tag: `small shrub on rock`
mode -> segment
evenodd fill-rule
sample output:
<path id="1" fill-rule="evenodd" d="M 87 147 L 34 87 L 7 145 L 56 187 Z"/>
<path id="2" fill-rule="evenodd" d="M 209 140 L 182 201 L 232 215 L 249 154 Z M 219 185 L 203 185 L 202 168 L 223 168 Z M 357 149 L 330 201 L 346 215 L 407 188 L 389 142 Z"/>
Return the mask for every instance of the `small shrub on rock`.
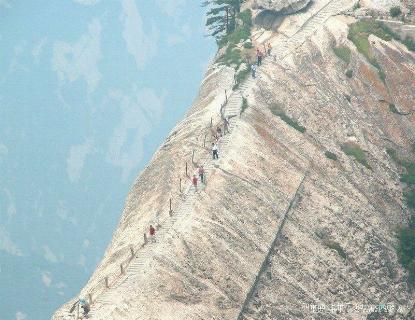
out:
<path id="1" fill-rule="evenodd" d="M 389 109 L 392 113 L 399 114 L 399 112 L 395 105 L 393 104 L 389 104 Z"/>
<path id="2" fill-rule="evenodd" d="M 403 44 L 409 49 L 407 50 L 414 51 L 415 51 L 415 42 L 414 40 L 410 38 L 405 38 L 407 39 L 403 40 Z"/>
<path id="3" fill-rule="evenodd" d="M 329 151 L 325 151 L 325 156 L 329 159 L 335 161 L 337 161 L 338 160 L 337 155 Z"/>
<path id="4" fill-rule="evenodd" d="M 405 173 L 401 175 L 401 181 L 407 183 L 406 192 L 405 190 L 404 196 L 408 207 L 411 211 L 411 216 L 407 226 L 400 228 L 398 234 L 398 245 L 396 250 L 398 255 L 400 264 L 408 271 L 408 282 L 415 285 L 415 162 L 410 162 L 399 157 L 397 152 L 393 149 L 388 149 L 387 152 L 396 163 L 405 169 Z"/>
<path id="5" fill-rule="evenodd" d="M 253 47 L 252 43 L 250 42 L 245 42 L 243 46 L 244 46 L 245 49 L 252 49 Z"/>
<path id="6" fill-rule="evenodd" d="M 356 144 L 346 143 L 341 146 L 342 151 L 347 155 L 354 157 L 356 161 L 357 161 L 363 165 L 367 168 L 371 170 L 372 169 L 368 162 L 367 161 L 364 151 L 357 145 Z"/>
<path id="7" fill-rule="evenodd" d="M 389 13 L 391 17 L 397 17 L 401 15 L 402 13 L 401 8 L 399 6 L 395 6 L 390 8 Z"/>
<path id="8" fill-rule="evenodd" d="M 337 47 L 333 47 L 333 50 L 337 57 L 338 57 L 342 60 L 348 64 L 349 64 L 351 55 L 351 51 L 348 47 L 344 46 L 335 46 Z"/>
<path id="9" fill-rule="evenodd" d="M 327 241 L 329 240 L 325 241 L 326 246 L 331 249 L 336 251 L 339 255 L 341 257 L 344 259 L 347 259 L 347 254 L 344 249 L 343 249 L 339 243 L 332 241 Z"/>
<path id="10" fill-rule="evenodd" d="M 238 89 L 241 84 L 243 83 L 250 73 L 250 69 L 248 65 L 244 65 L 236 74 L 235 77 L 235 83 L 233 87 L 233 91 L 234 90 Z"/>
<path id="11" fill-rule="evenodd" d="M 302 126 L 295 120 L 291 118 L 287 115 L 285 113 L 278 105 L 275 104 L 271 106 L 271 112 L 275 115 L 277 116 L 286 123 L 298 131 L 302 133 L 306 132 L 306 128 Z"/>

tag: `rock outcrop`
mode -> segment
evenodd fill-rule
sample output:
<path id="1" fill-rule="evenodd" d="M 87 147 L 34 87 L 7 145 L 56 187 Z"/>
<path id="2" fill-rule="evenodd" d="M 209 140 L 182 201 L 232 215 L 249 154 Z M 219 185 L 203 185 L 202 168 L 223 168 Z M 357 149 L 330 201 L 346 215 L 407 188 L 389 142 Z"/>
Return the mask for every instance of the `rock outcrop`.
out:
<path id="1" fill-rule="evenodd" d="M 254 18 L 254 22 L 257 26 L 270 30 L 277 31 L 278 28 L 282 23 L 284 19 L 287 15 L 293 14 L 305 9 L 311 2 L 311 0 L 298 0 L 278 1 L 258 0 L 254 0 L 251 6 L 256 12 Z"/>
<path id="2" fill-rule="evenodd" d="M 285 16 L 279 13 L 277 13 L 271 10 L 262 10 L 255 16 L 254 21 L 255 25 L 256 25 L 263 28 L 267 30 L 270 30 L 277 31 L 279 26 L 281 25 L 285 17 Z"/>
<path id="3" fill-rule="evenodd" d="M 291 14 L 299 11 L 304 9 L 312 0 L 254 0 L 252 8 L 257 9 L 265 10 L 273 12 L 277 14 Z"/>
<path id="4" fill-rule="evenodd" d="M 134 184 L 128 198 L 118 227 L 101 263 L 79 296 L 93 299 L 91 319 L 207 320 L 336 319 L 414 319 L 414 295 L 407 285 L 407 274 L 399 264 L 396 253 L 396 229 L 407 223 L 410 212 L 405 203 L 397 165 L 385 152 L 388 147 L 410 156 L 415 136 L 415 118 L 412 107 L 415 96 L 415 76 L 414 55 L 398 42 L 386 42 L 371 35 L 369 44 L 386 76 L 383 82 L 376 70 L 347 38 L 347 24 L 354 21 L 343 17 L 321 18 L 318 26 L 307 17 L 294 33 L 292 44 L 279 34 L 270 33 L 259 37 L 259 41 L 271 42 L 278 57 L 268 57 L 258 71 L 258 76 L 229 98 L 233 83 L 233 69 L 212 64 L 202 84 L 200 94 L 184 120 L 179 123 Z M 212 165 L 209 146 L 212 140 L 210 125 L 220 123 L 220 111 L 227 89 L 228 108 L 244 97 L 243 113 L 232 118 L 232 130 L 219 144 L 220 159 Z M 157 243 L 149 243 L 137 253 L 125 275 L 119 275 L 119 263 L 130 256 L 130 246 L 138 247 L 150 223 L 159 224 Z M 184 174 L 185 161 L 191 171 L 204 162 L 207 169 L 207 183 L 196 192 L 189 185 Z M 340 44 L 351 49 L 351 61 L 347 64 L 335 56 L 332 47 Z M 346 146 L 360 150 L 366 161 L 359 161 L 344 152 Z M 66 319 L 71 300 L 53 315 L 55 320 Z M 113 273 L 118 274 L 109 284 L 109 289 L 103 288 L 105 276 Z M 405 116 L 391 112 L 388 106 L 392 103 L 399 107 Z M 173 214 L 169 216 L 169 199 L 173 199 Z M 346 70 L 353 70 L 352 78 L 345 75 Z M 181 177 L 184 194 L 178 190 Z M 353 5 L 344 0 L 340 5 Z"/>

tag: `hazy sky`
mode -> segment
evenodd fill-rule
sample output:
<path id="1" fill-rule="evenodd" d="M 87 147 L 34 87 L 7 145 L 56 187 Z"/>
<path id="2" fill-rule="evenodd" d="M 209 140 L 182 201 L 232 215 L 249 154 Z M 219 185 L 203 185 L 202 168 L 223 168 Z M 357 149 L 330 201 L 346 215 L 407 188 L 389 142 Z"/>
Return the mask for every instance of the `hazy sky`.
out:
<path id="1" fill-rule="evenodd" d="M 204 37 L 204 16 L 198 0 L 96 0 L 26 1 L 0 0 L 0 290 L 0 320 L 47 319 L 58 306 L 75 295 L 87 280 L 101 257 L 117 223 L 130 185 L 177 121 L 182 118 L 196 94 L 203 74 L 215 50 L 214 40 Z"/>

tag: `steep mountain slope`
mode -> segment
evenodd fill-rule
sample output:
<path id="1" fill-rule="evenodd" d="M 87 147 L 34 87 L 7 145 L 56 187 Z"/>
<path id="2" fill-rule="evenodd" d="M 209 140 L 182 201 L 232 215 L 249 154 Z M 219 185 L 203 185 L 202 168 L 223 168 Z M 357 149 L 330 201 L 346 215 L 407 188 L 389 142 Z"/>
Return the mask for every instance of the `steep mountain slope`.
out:
<path id="1" fill-rule="evenodd" d="M 398 264 L 395 249 L 397 228 L 407 222 L 409 211 L 404 203 L 398 168 L 385 151 L 388 147 L 409 154 L 414 140 L 414 55 L 396 41 L 384 41 L 372 35 L 369 43 L 385 76 L 384 82 L 377 71 L 347 38 L 348 25 L 353 19 L 334 15 L 354 4 L 346 1 L 330 1 L 316 4 L 309 11 L 285 22 L 278 33 L 260 32 L 255 35 L 259 42 L 272 42 L 273 53 L 259 69 L 257 79 L 250 79 L 229 97 L 233 83 L 234 69 L 213 64 L 206 75 L 198 98 L 183 121 L 179 123 L 135 183 L 127 199 L 122 218 L 103 260 L 79 296 L 92 299 L 92 319 L 404 319 L 413 319 L 413 294 L 406 284 L 406 274 Z M 219 141 L 219 160 L 210 160 L 211 124 L 221 123 L 220 111 L 231 116 L 231 133 Z M 185 173 L 186 161 L 190 177 L 198 164 L 204 164 L 207 171 L 207 184 L 196 192 L 190 185 Z M 143 242 L 143 235 L 151 223 L 160 224 L 155 241 L 136 251 Z M 351 51 L 350 63 L 346 64 L 334 54 L 333 46 L 346 45 Z M 69 311 L 72 301 L 56 312 L 54 319 L 70 319 Z M 131 245 L 135 256 L 120 276 L 120 264 L 131 256 Z M 387 315 L 375 311 L 380 305 L 388 306 Z M 392 102 L 405 115 L 390 112 Z M 112 273 L 117 275 L 108 279 L 109 290 L 105 288 L 105 277 Z M 171 199 L 173 212 L 169 215 L 169 199 Z M 352 70 L 352 77 L 346 76 L 346 70 Z M 181 178 L 183 192 L 178 191 Z M 243 97 L 247 99 L 242 110 Z"/>

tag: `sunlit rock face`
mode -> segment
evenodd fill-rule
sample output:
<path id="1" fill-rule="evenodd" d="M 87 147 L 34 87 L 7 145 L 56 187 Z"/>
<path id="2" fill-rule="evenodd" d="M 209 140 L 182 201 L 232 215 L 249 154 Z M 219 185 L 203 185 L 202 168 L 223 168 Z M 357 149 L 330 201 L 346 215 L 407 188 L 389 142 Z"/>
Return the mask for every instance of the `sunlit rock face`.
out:
<path id="1" fill-rule="evenodd" d="M 255 0 L 252 7 L 255 9 L 269 10 L 275 13 L 284 14 L 291 14 L 301 10 L 305 8 L 312 0 Z"/>
<path id="2" fill-rule="evenodd" d="M 391 148 L 410 157 L 415 134 L 413 106 L 415 85 L 415 70 L 412 54 L 399 43 L 370 36 L 369 44 L 386 77 L 382 80 L 378 72 L 347 38 L 349 18 L 333 16 L 314 28 L 312 33 L 297 40 L 287 55 L 267 58 L 243 93 L 248 106 L 241 115 L 235 116 L 229 145 L 220 151 L 220 158 L 208 172 L 206 185 L 198 191 L 185 209 L 185 217 L 177 220 L 169 238 L 159 238 L 150 255 L 142 257 L 143 264 L 121 284 L 110 289 L 111 295 L 93 304 L 93 319 L 115 319 L 189 320 L 200 319 L 240 320 L 311 319 L 412 319 L 414 295 L 407 285 L 407 274 L 398 262 L 396 230 L 408 221 L 411 212 L 406 205 L 398 166 L 385 150 Z M 172 197 L 174 206 L 182 201 L 176 185 L 180 176 L 184 179 L 183 167 L 186 162 L 202 163 L 210 150 L 203 147 L 206 129 L 211 121 L 219 121 L 219 111 L 227 93 L 232 92 L 233 69 L 213 64 L 203 82 L 199 97 L 184 120 L 180 122 L 132 187 L 118 228 L 101 264 L 81 293 L 82 297 L 102 282 L 104 276 L 119 269 L 118 262 L 129 257 L 129 246 L 141 243 L 142 234 L 153 220 L 153 212 L 160 212 L 161 220 L 169 219 L 168 200 Z M 257 44 L 271 43 L 275 53 L 284 46 L 284 37 L 276 33 L 260 33 Z M 341 45 L 350 48 L 350 59 L 347 63 L 334 54 L 333 47 Z M 343 150 L 346 145 L 361 150 L 366 162 L 362 163 Z M 380 305 L 389 305 L 394 317 L 382 318 L 373 310 Z M 54 319 L 62 320 L 69 303 L 56 313 Z M 389 111 L 393 102 L 400 114 Z M 346 70 L 353 70 L 352 77 L 346 76 Z M 328 151 L 335 155 L 334 159 L 327 156 Z M 297 34 L 303 32 L 300 24 Z"/>

